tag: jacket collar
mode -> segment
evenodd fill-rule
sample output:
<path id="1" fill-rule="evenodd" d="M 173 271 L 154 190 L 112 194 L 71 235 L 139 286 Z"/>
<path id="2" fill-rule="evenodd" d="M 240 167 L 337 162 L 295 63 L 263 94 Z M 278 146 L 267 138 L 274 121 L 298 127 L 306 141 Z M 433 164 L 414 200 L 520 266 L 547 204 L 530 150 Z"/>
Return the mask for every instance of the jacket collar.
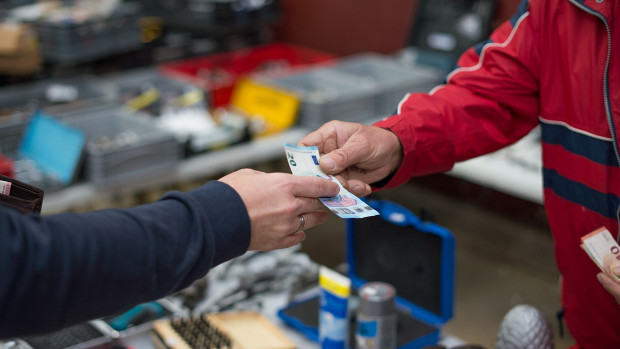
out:
<path id="1" fill-rule="evenodd" d="M 614 5 L 610 2 L 615 0 L 570 0 L 568 1 L 579 7 L 583 7 L 587 10 L 593 11 L 609 19 L 611 15 L 611 5 Z"/>

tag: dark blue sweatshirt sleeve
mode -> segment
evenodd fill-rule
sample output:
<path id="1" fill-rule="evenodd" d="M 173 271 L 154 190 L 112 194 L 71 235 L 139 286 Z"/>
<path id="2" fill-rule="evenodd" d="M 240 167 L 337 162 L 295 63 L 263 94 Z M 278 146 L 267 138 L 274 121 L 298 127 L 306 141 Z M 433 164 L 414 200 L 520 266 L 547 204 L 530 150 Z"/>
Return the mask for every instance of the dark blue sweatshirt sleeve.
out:
<path id="1" fill-rule="evenodd" d="M 22 215 L 8 208 L 0 207 L 0 338 L 4 338 L 48 332 L 76 323 L 123 311 L 138 303 L 155 300 L 186 287 L 216 265 L 244 253 L 248 249 L 250 238 L 250 221 L 240 196 L 229 185 L 216 181 L 212 181 L 197 189 L 187 192 L 170 192 L 157 202 L 128 209 L 111 209 L 78 214 L 70 213 L 46 216 Z"/>

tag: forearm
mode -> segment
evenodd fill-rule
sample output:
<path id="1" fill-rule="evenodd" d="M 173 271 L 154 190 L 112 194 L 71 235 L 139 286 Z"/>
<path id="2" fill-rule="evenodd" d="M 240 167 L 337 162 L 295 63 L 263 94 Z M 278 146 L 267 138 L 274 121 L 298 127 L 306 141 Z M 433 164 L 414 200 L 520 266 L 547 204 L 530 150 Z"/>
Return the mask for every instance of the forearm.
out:
<path id="1" fill-rule="evenodd" d="M 455 163 L 494 151 L 515 142 L 537 125 L 539 112 L 538 77 L 539 58 L 536 42 L 531 39 L 536 37 L 536 25 L 526 14 L 503 24 L 494 32 L 486 45 L 469 49 L 459 60 L 459 68 L 448 75 L 447 83 L 436 88 L 428 94 L 419 93 L 410 95 L 399 104 L 398 114 L 374 125 L 389 129 L 397 135 L 402 143 L 404 156 L 402 164 L 388 185 L 390 187 L 403 183 L 411 177 L 450 170 Z"/>
<path id="2" fill-rule="evenodd" d="M 37 331 L 46 330 L 120 311 L 140 302 L 156 299 L 183 288 L 206 273 L 211 267 L 245 252 L 249 243 L 250 233 L 249 219 L 240 198 L 230 187 L 218 182 L 211 182 L 199 189 L 186 193 L 170 193 L 156 203 L 125 210 L 108 210 L 79 214 L 64 214 L 45 217 L 30 217 L 13 214 L 2 214 L 0 244 L 0 270 L 4 280 L 0 285 L 0 337 L 18 334 L 23 331 Z"/>

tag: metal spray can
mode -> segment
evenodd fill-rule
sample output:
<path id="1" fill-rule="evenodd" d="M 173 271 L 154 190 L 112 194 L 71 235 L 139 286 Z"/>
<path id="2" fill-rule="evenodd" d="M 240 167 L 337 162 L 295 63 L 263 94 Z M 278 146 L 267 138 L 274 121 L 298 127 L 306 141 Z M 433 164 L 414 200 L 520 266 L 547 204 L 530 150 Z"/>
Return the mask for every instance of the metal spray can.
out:
<path id="1" fill-rule="evenodd" d="M 392 285 L 382 282 L 371 282 L 362 286 L 359 290 L 359 297 L 360 301 L 357 316 L 357 326 L 355 336 L 356 343 L 358 349 L 392 349 L 396 348 L 396 324 L 397 318 L 395 306 L 396 291 Z"/>

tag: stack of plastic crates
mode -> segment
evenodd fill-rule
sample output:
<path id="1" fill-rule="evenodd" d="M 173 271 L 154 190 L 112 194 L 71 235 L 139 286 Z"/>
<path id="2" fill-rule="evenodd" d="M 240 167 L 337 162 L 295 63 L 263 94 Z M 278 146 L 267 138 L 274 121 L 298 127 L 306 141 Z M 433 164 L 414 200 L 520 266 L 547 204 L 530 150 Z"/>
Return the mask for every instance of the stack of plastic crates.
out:
<path id="1" fill-rule="evenodd" d="M 248 74 L 271 71 L 282 71 L 309 65 L 326 64 L 334 60 L 334 55 L 320 51 L 283 43 L 271 43 L 263 45 L 232 51 L 219 53 L 172 62 L 161 65 L 162 72 L 168 75 L 201 87 L 207 92 L 211 108 L 220 107 L 228 105 L 234 87 L 239 78 Z"/>
<path id="2" fill-rule="evenodd" d="M 337 72 L 345 74 L 357 80 L 361 84 L 371 88 L 375 93 L 375 116 L 379 117 L 392 115 L 395 111 L 399 102 L 409 93 L 428 92 L 441 82 L 443 75 L 436 71 L 428 69 L 416 69 L 399 64 L 392 58 L 378 54 L 365 53 L 341 59 L 333 68 Z"/>
<path id="3" fill-rule="evenodd" d="M 441 76 L 429 70 L 417 70 L 399 64 L 389 56 L 367 53 L 340 59 L 327 66 L 318 66 L 313 69 L 291 72 L 277 76 L 266 74 L 253 76 L 256 80 L 266 85 L 271 85 L 295 93 L 301 99 L 301 106 L 298 115 L 298 124 L 314 130 L 330 120 L 338 120 L 354 122 L 371 122 L 383 117 L 391 115 L 396 109 L 400 100 L 408 93 L 427 92 L 440 82 Z"/>
<path id="4" fill-rule="evenodd" d="M 105 81 L 115 87 L 116 101 L 132 113 L 137 113 L 137 116 L 148 116 L 148 121 L 157 127 L 174 133 L 177 139 L 184 147 L 186 156 L 226 146 L 240 142 L 247 138 L 247 128 L 245 123 L 233 123 L 214 118 L 208 108 L 205 98 L 205 91 L 199 87 L 164 75 L 156 68 L 149 67 L 110 75 L 104 77 Z"/>
<path id="5" fill-rule="evenodd" d="M 123 53 L 140 48 L 142 44 L 140 35 L 139 20 L 141 16 L 139 4 L 134 3 L 124 3 L 107 17 L 103 18 L 90 18 L 82 21 L 74 20 L 66 20 L 58 21 L 41 19 L 34 23 L 37 32 L 40 48 L 45 60 L 57 64 L 77 64 L 91 61 L 112 55 Z"/>
<path id="6" fill-rule="evenodd" d="M 351 76 L 333 70 L 322 68 L 317 68 L 275 77 L 263 76 L 257 77 L 257 81 L 295 94 L 300 97 L 301 104 L 297 117 L 297 124 L 312 129 L 316 129 L 328 121 L 334 119 L 359 122 L 369 120 L 375 116 L 375 91 L 369 86 L 364 85 Z"/>
<path id="7" fill-rule="evenodd" d="M 121 106 L 112 104 L 85 110 L 63 113 L 57 113 L 53 115 L 69 126 L 75 127 L 84 133 L 87 139 L 86 144 L 84 165 L 85 179 L 96 184 L 115 185 L 139 180 L 146 177 L 167 172 L 174 168 L 178 162 L 181 153 L 179 143 L 171 132 L 157 128 L 152 123 L 134 115 Z"/>
<path id="8" fill-rule="evenodd" d="M 20 154 L 20 148 L 32 116 L 35 112 L 40 111 L 50 114 L 91 108 L 97 105 L 112 102 L 112 90 L 95 77 L 86 75 L 69 78 L 45 80 L 0 88 L 0 153 L 13 161 L 13 171 L 16 178 L 45 189 L 51 189 L 60 186 L 55 179 L 49 178 L 37 168 L 31 159 L 25 158 Z"/>
<path id="9" fill-rule="evenodd" d="M 140 0 L 148 14 L 163 18 L 168 26 L 173 28 L 190 29 L 203 32 L 212 37 L 220 37 L 245 31 L 256 27 L 263 23 L 269 23 L 280 17 L 279 0 Z"/>
<path id="10" fill-rule="evenodd" d="M 52 112 L 56 111 L 77 110 L 90 107 L 102 103 L 106 103 L 112 100 L 112 89 L 93 76 L 86 75 L 69 78 L 44 80 L 0 88 L 0 152 L 11 157 L 17 157 L 21 141 L 31 116 L 35 111 L 40 110 Z"/>

